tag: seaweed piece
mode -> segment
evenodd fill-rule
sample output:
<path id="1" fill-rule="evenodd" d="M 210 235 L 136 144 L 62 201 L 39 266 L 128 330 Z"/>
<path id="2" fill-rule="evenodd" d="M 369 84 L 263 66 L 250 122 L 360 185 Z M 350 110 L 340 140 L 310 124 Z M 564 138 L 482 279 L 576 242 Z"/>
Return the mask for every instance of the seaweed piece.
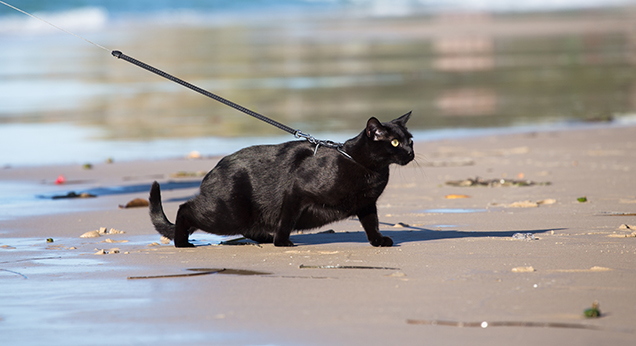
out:
<path id="1" fill-rule="evenodd" d="M 483 179 L 478 177 L 461 180 L 454 180 L 446 181 L 446 185 L 460 187 L 486 186 L 491 187 L 507 187 L 511 186 L 520 187 L 531 186 L 540 185 L 538 186 L 547 185 L 551 185 L 551 182 L 536 182 L 529 180 L 520 180 L 499 178 L 493 179 Z"/>
<path id="2" fill-rule="evenodd" d="M 79 194 L 73 191 L 72 191 L 64 195 L 57 195 L 50 197 L 53 199 L 58 199 L 77 198 L 93 198 L 98 196 L 85 192 L 83 192 Z"/>
<path id="3" fill-rule="evenodd" d="M 352 266 L 330 265 L 305 265 L 301 264 L 299 267 L 301 269 L 368 269 L 391 270 L 400 270 L 400 268 L 388 267 L 365 266 Z"/>
<path id="4" fill-rule="evenodd" d="M 599 304 L 596 300 L 592 303 L 592 307 L 585 310 L 584 311 L 584 316 L 587 318 L 597 318 L 601 317 L 601 313 L 599 309 Z"/>
<path id="5" fill-rule="evenodd" d="M 192 271 L 193 273 L 170 274 L 162 275 L 136 276 L 131 276 L 127 277 L 128 280 L 139 279 L 146 279 L 167 278 L 186 277 L 206 275 L 213 274 L 220 274 L 241 275 L 245 276 L 252 275 L 269 275 L 271 273 L 248 270 L 241 269 L 221 268 L 189 268 L 188 271 Z"/>

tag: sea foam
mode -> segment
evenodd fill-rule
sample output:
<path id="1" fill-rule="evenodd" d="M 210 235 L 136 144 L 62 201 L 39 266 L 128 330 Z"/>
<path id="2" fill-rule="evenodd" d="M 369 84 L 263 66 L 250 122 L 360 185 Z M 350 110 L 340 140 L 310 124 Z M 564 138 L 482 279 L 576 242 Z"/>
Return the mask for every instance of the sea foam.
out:
<path id="1" fill-rule="evenodd" d="M 37 12 L 32 14 L 40 18 L 68 31 L 78 32 L 98 30 L 104 27 L 108 21 L 108 12 L 104 8 L 98 7 L 84 7 L 66 11 L 54 12 Z M 16 12 L 16 14 L 7 16 L 0 17 L 0 34 L 22 34 L 29 35 L 36 34 L 57 33 L 58 31 L 45 22 L 36 19 Z"/>

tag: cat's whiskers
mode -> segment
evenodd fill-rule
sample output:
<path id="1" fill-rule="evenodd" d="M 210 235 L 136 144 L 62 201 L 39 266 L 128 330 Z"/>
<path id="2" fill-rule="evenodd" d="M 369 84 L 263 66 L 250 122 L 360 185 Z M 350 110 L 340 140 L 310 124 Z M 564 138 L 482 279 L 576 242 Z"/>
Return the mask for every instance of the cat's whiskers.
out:
<path id="1" fill-rule="evenodd" d="M 426 157 L 422 154 L 417 154 L 416 152 L 414 159 L 408 164 L 411 165 L 415 165 L 417 169 L 418 172 L 422 178 L 428 178 L 426 173 L 427 173 L 420 161 L 421 160 L 424 162 L 429 162 Z"/>

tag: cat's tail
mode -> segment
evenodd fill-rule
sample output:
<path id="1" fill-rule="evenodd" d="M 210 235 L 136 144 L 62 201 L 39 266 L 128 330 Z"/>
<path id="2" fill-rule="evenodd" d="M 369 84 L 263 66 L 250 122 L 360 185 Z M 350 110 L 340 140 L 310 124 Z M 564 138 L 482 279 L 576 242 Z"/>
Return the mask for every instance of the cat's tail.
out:
<path id="1" fill-rule="evenodd" d="M 151 220 L 157 232 L 166 237 L 172 240 L 174 239 L 175 229 L 175 225 L 170 222 L 167 218 L 163 210 L 161 201 L 160 186 L 155 180 L 151 187 L 149 199 L 149 212 Z"/>

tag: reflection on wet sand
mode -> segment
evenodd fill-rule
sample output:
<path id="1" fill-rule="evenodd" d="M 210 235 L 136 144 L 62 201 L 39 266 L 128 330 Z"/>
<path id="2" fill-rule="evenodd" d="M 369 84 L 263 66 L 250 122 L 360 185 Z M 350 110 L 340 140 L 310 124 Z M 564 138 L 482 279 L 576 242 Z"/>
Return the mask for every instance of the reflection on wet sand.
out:
<path id="1" fill-rule="evenodd" d="M 410 125 L 414 130 L 456 127 L 505 126 L 559 120 L 605 119 L 636 111 L 634 55 L 636 33 L 631 24 L 634 14 L 631 10 L 601 10 L 580 12 L 502 15 L 473 13 L 379 17 L 316 16 L 223 25 L 164 25 L 153 23 L 119 25 L 90 35 L 93 39 L 244 106 L 306 132 L 356 132 L 370 115 L 388 119 L 412 109 L 416 115 Z M 7 64 L 0 71 L 3 81 L 0 93 L 5 95 L 0 106 L 0 124 L 18 122 L 69 122 L 101 129 L 105 139 L 140 139 L 245 136 L 281 134 L 278 130 L 131 65 L 122 62 L 74 38 L 45 36 L 24 38 L 0 37 L 7 48 L 0 55 Z"/>

